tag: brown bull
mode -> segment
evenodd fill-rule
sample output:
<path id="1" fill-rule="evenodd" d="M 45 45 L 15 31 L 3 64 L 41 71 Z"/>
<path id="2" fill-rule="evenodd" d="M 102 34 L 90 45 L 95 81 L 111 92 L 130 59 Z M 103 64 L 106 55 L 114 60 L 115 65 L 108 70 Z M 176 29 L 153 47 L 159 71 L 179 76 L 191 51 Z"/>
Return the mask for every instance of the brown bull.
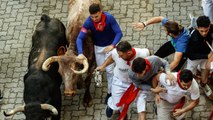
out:
<path id="1" fill-rule="evenodd" d="M 83 23 L 89 15 L 89 13 L 88 9 L 90 4 L 95 2 L 97 1 L 93 0 L 70 0 L 69 3 L 69 10 L 67 32 L 67 38 L 69 41 L 69 48 L 68 48 L 66 53 L 62 56 L 57 56 L 50 58 L 43 64 L 43 68 L 44 70 L 48 70 L 48 65 L 49 67 L 52 62 L 58 62 L 60 66 L 59 68 L 59 72 L 62 76 L 63 80 L 64 80 L 65 88 L 64 94 L 67 96 L 74 96 L 76 93 L 76 88 L 80 88 L 83 82 L 82 74 L 86 72 L 87 72 L 87 75 L 84 81 L 85 83 L 85 92 L 83 102 L 84 106 L 91 106 L 92 104 L 92 98 L 90 92 L 90 86 L 93 72 L 96 67 L 94 51 L 94 46 L 91 37 L 92 36 L 88 33 L 85 41 L 83 45 L 84 52 L 82 53 L 87 57 L 87 61 L 83 61 L 84 65 L 82 70 L 80 70 L 82 67 L 78 62 L 76 59 L 77 55 L 76 40 L 81 28 L 83 24 Z M 76 70 L 74 70 L 70 68 L 74 68 Z M 101 2 L 99 0 L 96 2 Z"/>

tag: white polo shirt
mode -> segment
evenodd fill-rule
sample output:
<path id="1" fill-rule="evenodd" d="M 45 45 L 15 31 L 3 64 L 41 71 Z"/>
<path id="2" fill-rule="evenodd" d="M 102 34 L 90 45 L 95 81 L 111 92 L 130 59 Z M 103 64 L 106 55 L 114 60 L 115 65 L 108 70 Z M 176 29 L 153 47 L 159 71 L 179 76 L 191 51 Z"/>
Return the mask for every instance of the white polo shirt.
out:
<path id="1" fill-rule="evenodd" d="M 194 78 L 192 81 L 192 82 L 191 86 L 186 90 L 181 89 L 178 84 L 177 81 L 176 82 L 176 84 L 172 86 L 167 84 L 166 81 L 166 74 L 164 73 L 163 72 L 160 76 L 160 80 L 159 80 L 161 87 L 164 87 L 167 91 L 168 92 L 163 92 L 159 93 L 160 97 L 165 100 L 166 100 L 170 103 L 175 103 L 179 102 L 182 97 L 187 94 L 190 94 L 191 99 L 194 100 L 198 99 L 200 96 L 199 86 L 198 85 Z M 172 73 L 175 77 L 176 78 L 175 80 L 177 80 L 177 73 Z"/>

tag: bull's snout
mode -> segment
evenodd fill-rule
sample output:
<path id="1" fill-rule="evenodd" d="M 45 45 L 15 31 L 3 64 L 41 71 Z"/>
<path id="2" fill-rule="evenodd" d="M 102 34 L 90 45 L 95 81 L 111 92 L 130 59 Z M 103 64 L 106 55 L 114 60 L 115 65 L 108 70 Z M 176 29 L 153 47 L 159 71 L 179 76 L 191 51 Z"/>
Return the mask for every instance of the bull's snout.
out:
<path id="1" fill-rule="evenodd" d="M 64 92 L 65 96 L 75 96 L 76 94 L 76 90 L 65 90 Z"/>

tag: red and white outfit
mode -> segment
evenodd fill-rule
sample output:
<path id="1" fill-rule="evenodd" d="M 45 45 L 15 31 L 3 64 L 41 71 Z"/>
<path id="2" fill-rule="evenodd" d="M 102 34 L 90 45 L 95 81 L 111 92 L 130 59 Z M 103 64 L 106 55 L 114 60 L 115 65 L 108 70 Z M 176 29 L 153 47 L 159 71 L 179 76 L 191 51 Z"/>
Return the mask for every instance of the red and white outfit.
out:
<path id="1" fill-rule="evenodd" d="M 172 86 L 167 84 L 166 74 L 164 73 L 163 72 L 160 76 L 159 80 L 159 84 L 168 91 L 159 93 L 161 99 L 160 103 L 157 104 L 157 111 L 158 115 L 157 116 L 158 120 L 171 120 L 172 118 L 172 114 L 171 114 L 173 110 L 175 105 L 180 101 L 182 97 L 186 95 L 190 95 L 190 98 L 193 100 L 197 100 L 200 96 L 199 86 L 198 86 L 197 82 L 193 79 L 190 87 L 186 90 L 181 89 L 177 82 L 176 83 L 176 84 Z M 177 73 L 172 73 L 176 78 L 177 81 Z"/>
<path id="2" fill-rule="evenodd" d="M 112 84 L 112 96 L 108 99 L 108 103 L 107 103 L 110 108 L 114 110 L 120 110 L 120 107 L 117 107 L 116 105 L 120 100 L 120 99 L 128 88 L 129 88 L 130 84 L 132 83 L 130 79 L 128 74 L 128 70 L 129 70 L 132 63 L 134 59 L 128 62 L 119 57 L 117 50 L 113 50 L 112 53 L 112 60 L 113 58 L 115 65 L 116 63 L 114 70 L 114 74 Z M 144 49 L 134 48 L 136 53 L 135 58 L 140 57 L 144 58 L 150 55 L 149 50 L 145 48 Z"/>

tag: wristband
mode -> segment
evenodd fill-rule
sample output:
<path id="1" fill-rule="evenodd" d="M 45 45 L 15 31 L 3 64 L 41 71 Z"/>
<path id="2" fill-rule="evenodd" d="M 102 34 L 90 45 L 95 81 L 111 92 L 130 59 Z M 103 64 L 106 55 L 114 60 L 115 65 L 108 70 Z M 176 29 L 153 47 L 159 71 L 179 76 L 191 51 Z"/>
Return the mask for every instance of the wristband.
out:
<path id="1" fill-rule="evenodd" d="M 116 48 L 116 46 L 112 44 L 110 45 L 114 48 Z"/>
<path id="2" fill-rule="evenodd" d="M 146 26 L 146 25 L 143 21 L 142 23 L 144 26 L 145 28 Z"/>

